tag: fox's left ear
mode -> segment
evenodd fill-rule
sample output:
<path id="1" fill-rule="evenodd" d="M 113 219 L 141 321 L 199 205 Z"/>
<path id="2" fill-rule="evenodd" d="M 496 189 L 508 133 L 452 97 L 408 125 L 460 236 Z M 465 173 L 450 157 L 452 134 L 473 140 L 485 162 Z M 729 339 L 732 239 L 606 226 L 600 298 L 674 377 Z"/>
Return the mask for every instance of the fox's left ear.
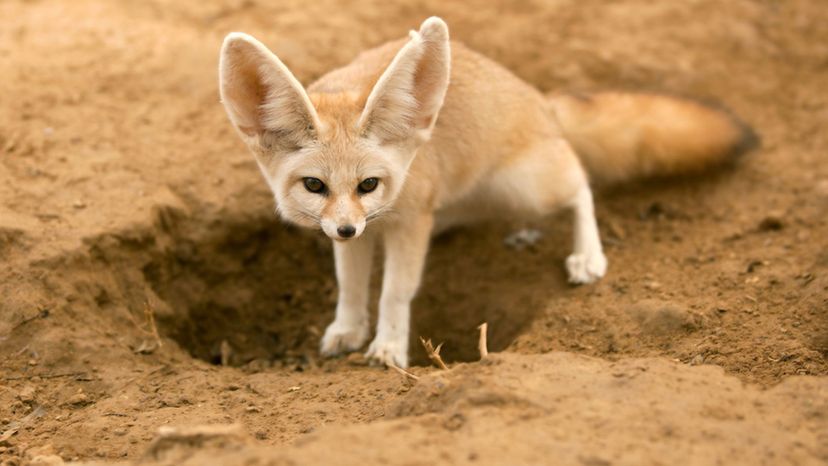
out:
<path id="1" fill-rule="evenodd" d="M 430 136 L 443 103 L 449 82 L 450 70 L 450 50 L 448 28 L 444 21 L 437 17 L 432 17 L 423 22 L 418 32 L 411 31 L 410 39 L 398 53 L 376 83 L 367 99 L 365 107 L 359 121 L 360 128 L 363 134 L 374 136 L 384 143 L 402 142 L 413 138 L 419 143 L 425 142 Z"/>
<path id="2" fill-rule="evenodd" d="M 312 133 L 314 128 L 318 127 L 318 116 L 303 87 L 278 57 L 253 37 L 242 33 L 231 33 L 225 38 L 220 55 L 219 74 L 221 99 L 230 119 L 246 142 L 260 142 L 267 141 L 267 145 L 278 144 L 293 144 Z"/>

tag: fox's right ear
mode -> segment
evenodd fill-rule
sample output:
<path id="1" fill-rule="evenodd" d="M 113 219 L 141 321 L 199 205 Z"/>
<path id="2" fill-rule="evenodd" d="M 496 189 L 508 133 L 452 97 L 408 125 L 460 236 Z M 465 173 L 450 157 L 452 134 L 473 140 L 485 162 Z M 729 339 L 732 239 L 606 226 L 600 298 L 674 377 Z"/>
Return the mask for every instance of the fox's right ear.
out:
<path id="1" fill-rule="evenodd" d="M 220 53 L 219 74 L 221 99 L 230 119 L 239 132 L 248 142 L 263 141 L 262 137 L 269 135 L 265 140 L 270 142 L 295 142 L 311 134 L 318 125 L 318 117 L 310 100 L 300 83 L 280 60 L 260 42 L 251 36 L 241 33 L 230 33 L 225 39 Z"/>

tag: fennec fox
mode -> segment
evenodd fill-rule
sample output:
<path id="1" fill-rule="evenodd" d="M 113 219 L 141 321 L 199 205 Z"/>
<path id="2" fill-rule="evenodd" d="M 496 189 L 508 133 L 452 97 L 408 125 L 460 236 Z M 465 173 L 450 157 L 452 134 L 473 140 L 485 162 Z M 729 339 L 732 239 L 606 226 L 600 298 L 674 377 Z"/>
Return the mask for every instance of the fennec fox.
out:
<path id="1" fill-rule="evenodd" d="M 229 118 L 253 154 L 273 193 L 280 216 L 290 223 L 321 230 L 333 240 L 339 292 L 336 312 L 321 341 L 321 352 L 326 356 L 360 349 L 369 338 L 369 275 L 376 243 L 383 244 L 385 263 L 376 335 L 366 353 L 375 362 L 407 367 L 410 303 L 418 289 L 431 235 L 449 227 L 493 217 L 538 217 L 563 208 L 574 209 L 574 251 L 565 261 L 570 283 L 590 283 L 604 276 L 607 266 L 595 218 L 587 171 L 593 179 L 609 183 L 643 175 L 664 175 L 700 169 L 724 160 L 744 148 L 752 133 L 729 113 L 688 100 L 646 94 L 606 93 L 546 97 L 499 65 L 449 39 L 448 28 L 442 20 L 432 16 L 407 38 L 362 53 L 349 65 L 332 71 L 305 89 L 280 60 L 261 43 L 243 33 L 231 33 L 225 38 L 220 57 L 220 94 Z"/>

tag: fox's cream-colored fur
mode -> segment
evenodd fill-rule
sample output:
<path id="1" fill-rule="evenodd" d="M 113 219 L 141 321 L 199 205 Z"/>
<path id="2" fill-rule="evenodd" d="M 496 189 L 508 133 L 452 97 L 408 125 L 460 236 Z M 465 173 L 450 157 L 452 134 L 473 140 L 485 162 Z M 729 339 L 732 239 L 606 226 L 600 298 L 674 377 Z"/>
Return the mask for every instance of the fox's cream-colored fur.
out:
<path id="1" fill-rule="evenodd" d="M 604 275 L 607 265 L 599 237 L 585 165 L 598 180 L 612 182 L 643 175 L 668 174 L 705 167 L 725 158 L 745 144 L 746 128 L 727 113 L 691 101 L 653 95 L 613 93 L 546 97 L 499 65 L 449 39 L 446 23 L 431 17 L 407 38 L 364 52 L 349 65 L 328 73 L 305 90 L 276 56 L 250 36 L 234 32 L 225 39 L 220 58 L 220 91 L 230 120 L 251 149 L 275 197 L 279 214 L 287 221 L 310 228 L 320 228 L 333 239 L 339 292 L 335 321 L 326 330 L 321 343 L 322 354 L 331 355 L 359 349 L 369 338 L 368 289 L 373 254 L 378 243 L 384 247 L 385 263 L 377 332 L 366 354 L 375 361 L 405 367 L 407 363 L 410 302 L 417 291 L 431 235 L 452 226 L 490 218 L 541 216 L 562 208 L 571 208 L 575 215 L 574 251 L 565 262 L 572 283 L 591 283 Z"/>

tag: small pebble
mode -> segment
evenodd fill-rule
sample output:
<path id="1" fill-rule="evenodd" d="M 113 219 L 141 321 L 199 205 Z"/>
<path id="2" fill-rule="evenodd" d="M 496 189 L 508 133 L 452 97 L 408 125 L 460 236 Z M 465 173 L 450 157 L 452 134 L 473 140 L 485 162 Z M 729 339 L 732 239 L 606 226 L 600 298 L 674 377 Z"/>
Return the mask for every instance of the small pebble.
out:
<path id="1" fill-rule="evenodd" d="M 80 406 L 88 404 L 89 400 L 86 394 L 82 393 L 78 393 L 69 398 L 67 402 L 68 404 L 76 406 Z"/>
<path id="2" fill-rule="evenodd" d="M 35 387 L 29 385 L 20 390 L 17 396 L 22 402 L 27 403 L 34 401 Z"/>

